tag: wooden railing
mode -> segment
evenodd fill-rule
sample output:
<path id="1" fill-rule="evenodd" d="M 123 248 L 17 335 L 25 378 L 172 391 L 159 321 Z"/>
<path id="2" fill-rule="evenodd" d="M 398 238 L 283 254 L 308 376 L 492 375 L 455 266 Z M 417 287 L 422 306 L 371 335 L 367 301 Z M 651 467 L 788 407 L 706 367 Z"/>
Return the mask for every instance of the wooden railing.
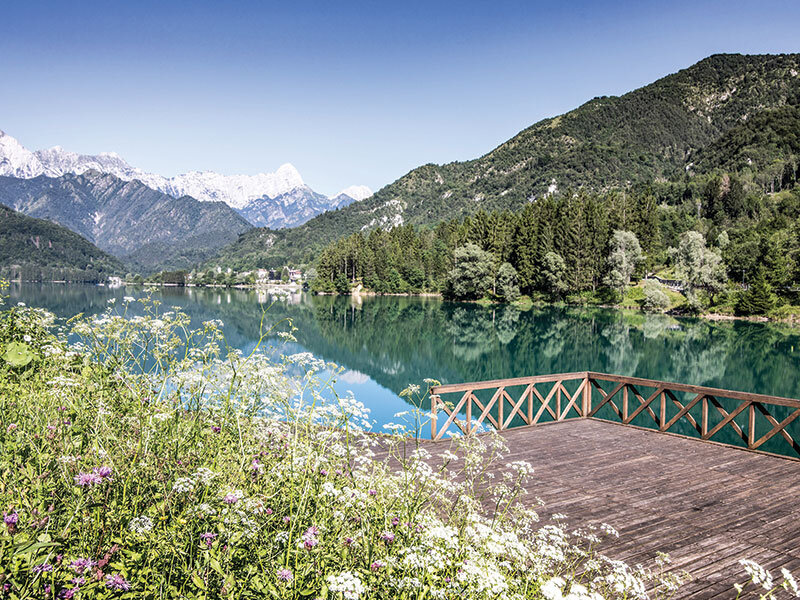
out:
<path id="1" fill-rule="evenodd" d="M 721 443 L 730 443 L 719 439 L 726 435 L 742 441 L 738 446 L 765 453 L 765 444 L 770 441 L 768 453 L 800 459 L 800 446 L 787 428 L 800 416 L 800 400 L 714 388 L 592 372 L 570 373 L 438 386 L 431 389 L 431 432 L 433 440 L 440 440 L 454 424 L 463 434 L 469 435 L 483 430 L 489 423 L 497 430 L 576 418 L 592 418 L 612 421 L 626 425 L 640 426 L 666 433 Z M 461 394 L 457 401 L 443 402 L 442 395 Z M 772 440 L 779 435 L 785 443 L 778 449 Z M 442 423 L 440 413 L 446 416 Z"/>

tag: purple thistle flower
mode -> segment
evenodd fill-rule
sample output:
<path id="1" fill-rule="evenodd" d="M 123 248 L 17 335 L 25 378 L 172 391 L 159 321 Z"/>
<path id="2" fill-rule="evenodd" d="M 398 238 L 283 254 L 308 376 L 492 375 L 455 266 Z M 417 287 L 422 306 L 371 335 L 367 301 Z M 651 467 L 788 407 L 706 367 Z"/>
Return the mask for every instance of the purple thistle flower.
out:
<path id="1" fill-rule="evenodd" d="M 280 581 L 288 583 L 293 580 L 293 575 L 291 571 L 287 569 L 281 569 L 277 571 L 277 576 Z"/>
<path id="2" fill-rule="evenodd" d="M 315 526 L 310 526 L 302 536 L 304 544 L 304 546 L 307 550 L 311 550 L 314 547 L 319 544 L 318 535 L 320 530 Z"/>
<path id="3" fill-rule="evenodd" d="M 369 492 L 368 492 L 370 496 L 375 496 L 377 495 L 377 491 L 375 490 L 369 490 Z"/>
<path id="4" fill-rule="evenodd" d="M 81 487 L 89 487 L 98 484 L 102 482 L 102 477 L 96 473 L 88 473 L 82 472 L 74 477 L 75 484 Z"/>
<path id="5" fill-rule="evenodd" d="M 4 512 L 4 524 L 10 529 L 14 528 L 18 522 L 19 517 L 18 512 L 15 511 L 11 512 Z"/>
<path id="6" fill-rule="evenodd" d="M 79 575 L 91 570 L 95 566 L 97 565 L 97 562 L 91 559 L 87 558 L 79 558 L 72 561 L 69 566 L 73 571 Z"/>
<path id="7" fill-rule="evenodd" d="M 112 468 L 108 466 L 101 466 L 94 469 L 93 472 L 99 476 L 103 479 L 110 479 L 112 474 Z"/>
<path id="8" fill-rule="evenodd" d="M 238 502 L 239 498 L 237 495 L 230 493 L 225 496 L 224 495 L 223 501 L 228 504 L 234 504 Z"/>
<path id="9" fill-rule="evenodd" d="M 393 543 L 395 539 L 395 535 L 389 531 L 385 531 L 380 535 L 380 539 L 389 544 Z"/>
<path id="10" fill-rule="evenodd" d="M 207 547 L 210 548 L 212 545 L 213 541 L 218 535 L 218 534 L 210 532 L 206 532 L 202 534 L 201 533 L 200 538 L 205 541 Z"/>
<path id="11" fill-rule="evenodd" d="M 381 561 L 375 561 L 370 565 L 370 569 L 373 571 L 377 571 L 385 566 L 385 565 L 386 564 Z"/>
<path id="12" fill-rule="evenodd" d="M 212 426 L 212 431 L 215 433 L 219 433 L 221 432 L 221 428 L 218 426 Z"/>
<path id="13" fill-rule="evenodd" d="M 396 526 L 398 525 L 400 521 L 398 517 L 394 517 L 391 522 L 392 526 Z"/>
<path id="14" fill-rule="evenodd" d="M 344 540 L 344 544 L 349 547 L 350 546 L 354 543 L 354 539 L 350 537 L 345 537 Z"/>
<path id="15" fill-rule="evenodd" d="M 53 571 L 53 566 L 45 562 L 40 564 L 36 565 L 32 568 L 32 572 L 36 574 L 40 574 L 44 572 L 49 572 Z"/>
<path id="16" fill-rule="evenodd" d="M 114 574 L 112 575 L 107 575 L 105 579 L 106 587 L 109 589 L 121 591 L 127 591 L 131 589 L 130 583 L 123 577 L 119 574 Z"/>

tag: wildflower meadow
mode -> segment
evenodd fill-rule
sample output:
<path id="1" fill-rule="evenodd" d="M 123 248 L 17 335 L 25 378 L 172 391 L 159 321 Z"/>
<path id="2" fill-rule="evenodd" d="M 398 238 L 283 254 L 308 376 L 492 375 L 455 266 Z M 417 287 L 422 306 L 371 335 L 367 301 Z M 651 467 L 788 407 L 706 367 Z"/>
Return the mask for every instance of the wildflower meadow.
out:
<path id="1" fill-rule="evenodd" d="M 293 338 L 290 321 L 267 326 L 265 317 L 260 341 L 247 355 L 226 345 L 221 322 L 209 321 L 193 328 L 187 315 L 149 300 L 127 298 L 99 315 L 60 322 L 43 309 L 5 305 L 0 319 L 0 599 L 112 598 L 251 599 L 559 599 L 580 600 L 666 598 L 676 595 L 687 575 L 670 571 L 668 558 L 660 557 L 652 571 L 607 558 L 597 548 L 603 537 L 618 534 L 606 524 L 573 530 L 561 519 L 539 521 L 535 500 L 523 494 L 523 483 L 535 474 L 530 464 L 506 461 L 503 439 L 490 433 L 433 445 L 413 436 L 426 414 L 417 408 L 407 427 L 389 435 L 370 433 L 369 411 L 354 397 L 337 397 L 331 385 L 339 370 L 307 354 L 284 354 L 280 341 Z M 742 576 L 766 598 L 782 593 L 800 596 L 790 573 L 777 580 L 753 562 Z M 406 393 L 418 402 L 425 394 L 412 386 Z"/>

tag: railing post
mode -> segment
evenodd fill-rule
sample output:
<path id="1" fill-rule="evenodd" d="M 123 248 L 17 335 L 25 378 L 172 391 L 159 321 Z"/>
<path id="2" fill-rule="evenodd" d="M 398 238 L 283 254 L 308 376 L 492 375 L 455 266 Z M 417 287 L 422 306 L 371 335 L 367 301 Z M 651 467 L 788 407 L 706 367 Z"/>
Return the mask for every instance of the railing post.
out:
<path id="1" fill-rule="evenodd" d="M 591 411 L 591 400 L 592 392 L 590 379 L 588 373 L 584 380 L 583 401 L 582 413 L 582 417 L 586 418 Z"/>
<path id="2" fill-rule="evenodd" d="M 535 384 L 531 384 L 531 388 L 528 392 L 528 397 L 527 418 L 528 424 L 532 424 L 533 420 L 533 388 Z"/>
<path id="3" fill-rule="evenodd" d="M 505 398 L 501 391 L 498 400 L 499 404 L 498 411 L 498 420 L 499 430 L 503 430 L 504 420 L 504 408 Z"/>
<path id="4" fill-rule="evenodd" d="M 748 438 L 747 440 L 748 448 L 754 448 L 755 438 L 755 404 L 751 402 L 748 407 Z"/>
<path id="5" fill-rule="evenodd" d="M 472 394 L 470 394 L 467 400 L 466 411 L 466 422 L 467 436 L 472 432 L 471 422 L 472 418 Z"/>
<path id="6" fill-rule="evenodd" d="M 561 393 L 562 395 L 561 388 L 561 379 L 554 384 L 557 386 L 556 397 L 556 420 L 559 421 L 561 420 Z"/>
<path id="7" fill-rule="evenodd" d="M 626 383 L 623 388 L 623 396 L 622 417 L 623 423 L 627 423 L 629 411 L 629 404 L 628 402 L 629 398 L 628 387 Z"/>
<path id="8" fill-rule="evenodd" d="M 431 395 L 431 439 L 435 440 L 437 436 L 437 412 L 439 399 L 440 399 L 438 395 Z"/>

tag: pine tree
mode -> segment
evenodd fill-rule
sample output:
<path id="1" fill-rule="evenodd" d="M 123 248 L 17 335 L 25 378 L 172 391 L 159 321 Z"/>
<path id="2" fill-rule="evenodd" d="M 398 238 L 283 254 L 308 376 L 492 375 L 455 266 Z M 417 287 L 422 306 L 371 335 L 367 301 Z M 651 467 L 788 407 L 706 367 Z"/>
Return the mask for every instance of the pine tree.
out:
<path id="1" fill-rule="evenodd" d="M 759 266 L 754 280 L 748 289 L 740 293 L 735 309 L 736 313 L 740 315 L 765 315 L 775 307 L 777 300 L 767 279 L 765 269 Z"/>

